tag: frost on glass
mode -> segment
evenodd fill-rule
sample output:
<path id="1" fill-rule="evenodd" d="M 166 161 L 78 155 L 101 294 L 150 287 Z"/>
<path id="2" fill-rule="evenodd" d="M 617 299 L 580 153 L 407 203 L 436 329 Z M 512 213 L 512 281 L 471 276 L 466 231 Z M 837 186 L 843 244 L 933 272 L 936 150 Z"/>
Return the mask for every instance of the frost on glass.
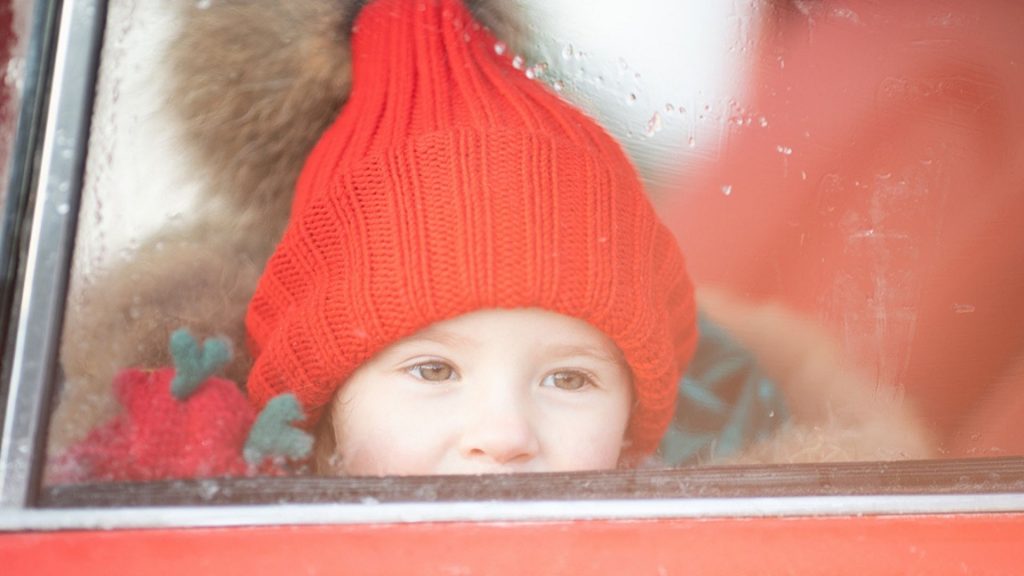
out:
<path id="1" fill-rule="evenodd" d="M 701 378 L 715 379 L 742 357 L 756 377 L 752 386 L 709 395 L 707 386 L 680 383 L 680 407 L 703 407 L 704 417 L 681 410 L 655 464 L 869 460 L 1020 455 L 1024 401 L 1019 392 L 1024 372 L 1024 289 L 1021 187 L 1023 50 L 1014 38 L 1024 16 L 1014 3 L 959 0 L 907 3 L 812 0 L 728 2 L 645 0 L 629 2 L 509 2 L 523 28 L 492 46 L 526 77 L 541 82 L 597 119 L 629 152 L 661 217 L 678 238 L 697 288 L 706 341 L 720 336 L 734 356 L 706 358 Z M 269 65 L 229 51 L 210 55 L 236 67 L 224 76 L 198 79 L 185 93 L 170 88 L 169 40 L 178 33 L 178 14 L 155 0 L 111 1 L 92 128 L 63 355 L 66 380 L 50 433 L 51 452 L 60 453 L 118 411 L 108 385 L 115 372 L 143 357 L 170 362 L 166 337 L 178 326 L 197 328 L 196 338 L 226 334 L 236 353 L 226 375 L 243 383 L 248 367 L 242 322 L 246 300 L 283 223 L 268 223 L 269 203 L 255 202 L 240 211 L 229 190 L 243 182 L 262 200 L 259 159 L 267 147 L 289 150 L 309 144 L 267 139 L 264 129 L 289 108 L 217 96 L 224 77 L 247 79 Z M 253 30 L 281 51 L 301 45 L 311 60 L 332 52 L 333 44 L 307 41 L 302 25 L 281 36 L 270 26 Z M 247 90 L 288 90 L 291 82 L 335 82 L 334 95 L 347 88 L 347 75 L 320 81 L 299 75 L 239 83 Z M 249 142 L 205 138 L 203 129 L 224 122 Z M 111 314 L 98 318 L 95 293 L 122 302 Z M 345 20 L 310 0 L 297 4 L 332 22 Z M 201 129 L 182 127 L 182 108 L 204 119 Z M 218 1 L 190 4 L 194 11 L 215 12 Z"/>

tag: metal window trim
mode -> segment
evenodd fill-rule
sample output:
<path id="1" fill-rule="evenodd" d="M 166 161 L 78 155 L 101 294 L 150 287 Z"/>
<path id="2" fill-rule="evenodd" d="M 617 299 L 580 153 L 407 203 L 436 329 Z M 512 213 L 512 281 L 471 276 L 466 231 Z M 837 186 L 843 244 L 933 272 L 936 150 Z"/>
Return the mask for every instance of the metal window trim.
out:
<path id="1" fill-rule="evenodd" d="M 17 52 L 24 60 L 21 92 L 13 93 L 11 102 L 17 106 L 17 111 L 10 153 L 6 166 L 0 167 L 0 175 L 6 175 L 6 191 L 0 194 L 0 281 L 0 327 L 4 328 L 0 336 L 0 348 L 7 358 L 11 352 L 8 343 L 13 331 L 8 329 L 9 323 L 14 322 L 12 306 L 18 292 L 19 268 L 19 246 L 22 234 L 22 226 L 27 224 L 27 206 L 30 201 L 34 162 L 44 122 L 46 101 L 48 91 L 55 31 L 56 13 L 60 3 L 55 0 L 34 0 L 24 28 L 13 32 L 22 46 Z M 10 373 L 4 369 L 4 382 L 0 382 L 0 410 L 6 409 L 7 391 L 6 386 Z M 0 413 L 0 427 L 4 420 Z"/>
<path id="2" fill-rule="evenodd" d="M 302 504 L 235 506 L 202 506 L 102 509 L 40 509 L 16 511 L 0 516 L 0 532 L 23 531 L 92 530 L 365 524 L 369 525 L 453 522 L 531 522 L 621 520 L 651 520 L 687 518 L 745 518 L 928 515 L 1019 513 L 1024 507 L 1024 494 L 958 494 L 954 495 L 895 495 L 721 498 L 643 499 L 579 501 L 531 501 L 368 503 L 356 504 Z"/>
<path id="3" fill-rule="evenodd" d="M 25 271 L 22 299 L 20 304 L 3 432 L 0 441 L 0 510 L 22 509 L 34 500 L 43 454 L 42 448 L 54 374 L 83 174 L 95 78 L 107 4 L 101 0 L 66 0 L 61 6 L 50 102 L 48 106 Z"/>

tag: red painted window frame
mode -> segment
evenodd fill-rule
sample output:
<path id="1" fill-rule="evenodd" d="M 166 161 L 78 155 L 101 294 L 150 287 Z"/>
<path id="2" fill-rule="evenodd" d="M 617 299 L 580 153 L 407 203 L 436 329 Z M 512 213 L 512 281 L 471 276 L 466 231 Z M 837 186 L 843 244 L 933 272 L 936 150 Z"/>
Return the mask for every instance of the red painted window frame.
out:
<path id="1" fill-rule="evenodd" d="M 1006 514 L 842 517 L 680 519 L 624 521 L 584 521 L 537 523 L 451 523 L 148 530 L 21 533 L 0 535 L 0 553 L 7 574 L 64 574 L 71 570 L 80 576 L 117 573 L 141 575 L 158 574 L 437 574 L 691 574 L 714 575 L 759 574 L 826 574 L 843 575 L 884 574 L 1013 574 L 1020 570 L 1024 537 L 1024 514 Z"/>

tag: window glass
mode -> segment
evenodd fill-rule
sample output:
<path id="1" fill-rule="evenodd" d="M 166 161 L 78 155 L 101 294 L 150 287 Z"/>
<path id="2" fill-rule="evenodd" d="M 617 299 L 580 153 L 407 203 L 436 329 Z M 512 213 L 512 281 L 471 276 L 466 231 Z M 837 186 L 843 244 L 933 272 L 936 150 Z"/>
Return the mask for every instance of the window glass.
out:
<path id="1" fill-rule="evenodd" d="M 47 481 L 55 485 L 100 479 L 164 480 L 181 477 L 290 471 L 351 474 L 563 470 L 529 464 L 548 433 L 586 468 L 938 459 L 1022 455 L 1024 282 L 1021 229 L 1023 50 L 1015 39 L 1024 17 L 1016 3 L 957 0 L 910 3 L 814 0 L 589 2 L 475 2 L 475 17 L 495 31 L 484 54 L 591 116 L 626 150 L 658 218 L 679 244 L 695 289 L 696 318 L 672 297 L 659 304 L 676 334 L 695 322 L 700 334 L 684 376 L 671 382 L 676 411 L 652 399 L 640 356 L 658 354 L 653 343 L 636 346 L 598 313 L 524 316 L 458 316 L 413 344 L 406 356 L 379 345 L 369 360 L 339 343 L 355 329 L 327 318 L 337 301 L 326 295 L 312 312 L 293 302 L 350 281 L 331 259 L 347 253 L 375 273 L 391 265 L 423 300 L 380 305 L 381 314 L 428 315 L 445 272 L 414 273 L 429 261 L 412 242 L 436 242 L 437 253 L 459 250 L 456 227 L 468 236 L 465 245 L 479 249 L 520 212 L 500 202 L 486 220 L 482 202 L 432 211 L 401 225 L 433 230 L 430 218 L 452 219 L 451 238 L 407 235 L 388 249 L 338 242 L 310 255 L 316 219 L 287 228 L 297 252 L 264 269 L 291 217 L 336 208 L 343 214 L 395 214 L 412 196 L 378 206 L 369 194 L 347 209 L 337 187 L 389 186 L 428 168 L 398 169 L 406 154 L 378 143 L 383 136 L 426 123 L 419 111 L 372 133 L 312 149 L 347 106 L 372 106 L 372 98 L 344 100 L 363 73 L 349 51 L 352 8 L 317 0 L 289 3 L 198 1 L 175 8 L 155 0 L 111 0 L 108 11 L 62 344 L 62 378 L 48 434 Z M 517 395 L 480 400 L 479 443 L 517 443 L 495 469 L 411 466 L 428 448 L 408 442 L 459 420 L 437 397 L 500 363 L 564 348 L 566 337 L 588 352 L 523 375 L 544 392 L 586 391 L 514 413 Z M 325 357 L 361 357 L 306 437 L 286 401 L 265 418 L 205 378 L 281 392 L 281 373 L 314 375 Z M 430 122 L 462 122 L 459 109 L 482 114 L 497 96 L 475 84 L 480 101 L 462 102 L 464 84 L 431 84 L 415 58 L 409 68 L 375 76 L 385 92 L 409 83 L 408 102 L 432 102 Z M 551 229 L 570 236 L 573 221 L 622 231 L 622 199 L 614 207 L 597 201 Z M 176 456 L 154 449 L 130 464 L 148 471 L 99 470 L 87 462 L 118 458 L 161 434 L 173 435 Z M 486 259 L 492 275 L 459 269 L 466 285 L 494 285 L 494 309 L 517 308 L 499 295 L 520 277 Z M 132 392 L 150 385 L 192 401 L 199 392 L 170 392 L 189 378 L 215 400 L 159 418 L 179 406 Z M 420 383 L 414 403 L 359 394 L 397 374 Z M 372 173 L 340 151 L 378 146 L 395 156 Z M 207 466 L 215 449 L 178 468 L 189 448 L 234 445 L 231 462 Z M 387 293 L 367 275 L 356 310 L 369 315 Z M 537 133 L 580 129 L 557 112 L 539 112 Z M 276 332 L 264 327 L 306 313 L 319 331 Z M 636 275 L 637 294 L 668 281 L 670 264 L 648 277 Z M 525 178 L 525 163 L 501 172 L 490 163 L 490 178 Z M 474 156 L 461 148 L 447 157 L 471 173 Z M 637 253 L 656 248 L 640 233 L 624 236 Z M 580 253 L 590 263 L 622 247 Z M 597 282 L 609 271 L 597 267 L 579 283 Z M 480 40 L 467 21 L 465 45 Z M 267 368 L 271 352 L 288 368 Z M 662 418 L 651 432 L 636 422 Z M 515 116 L 517 108 L 506 102 L 499 115 Z M 529 236 L 542 253 L 546 236 Z M 464 453 L 491 454 L 473 443 Z M 555 170 L 538 159 L 532 170 Z"/>

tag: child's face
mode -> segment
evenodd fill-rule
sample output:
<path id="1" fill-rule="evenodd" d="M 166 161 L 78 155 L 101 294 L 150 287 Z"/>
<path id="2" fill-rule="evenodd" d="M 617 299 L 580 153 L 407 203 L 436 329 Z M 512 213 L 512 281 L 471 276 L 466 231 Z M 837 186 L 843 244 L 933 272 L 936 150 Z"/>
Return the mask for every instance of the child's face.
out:
<path id="1" fill-rule="evenodd" d="M 632 406 L 631 375 L 617 347 L 606 336 L 583 321 L 540 309 L 492 310 L 474 312 L 436 324 L 385 349 L 351 375 L 331 406 L 336 447 L 336 472 L 355 475 L 480 473 L 554 471 L 615 468 L 618 461 Z"/>

